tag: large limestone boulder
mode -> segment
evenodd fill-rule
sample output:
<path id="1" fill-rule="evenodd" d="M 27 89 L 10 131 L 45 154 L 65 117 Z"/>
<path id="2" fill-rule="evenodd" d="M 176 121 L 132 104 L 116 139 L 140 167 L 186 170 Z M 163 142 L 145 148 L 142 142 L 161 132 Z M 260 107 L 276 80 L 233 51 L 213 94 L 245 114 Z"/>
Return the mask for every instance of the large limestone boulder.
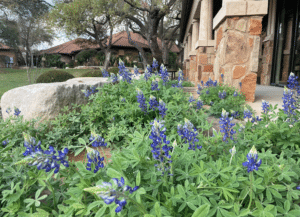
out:
<path id="1" fill-rule="evenodd" d="M 14 107 L 18 108 L 21 112 L 20 115 L 23 115 L 23 120 L 28 120 L 36 119 L 39 117 L 41 117 L 40 121 L 36 123 L 35 128 L 38 124 L 47 120 L 54 120 L 59 114 L 64 107 L 67 106 L 71 109 L 72 107 L 72 103 L 79 105 L 86 104 L 88 103 L 88 99 L 81 90 L 90 90 L 90 86 L 102 86 L 106 83 L 108 83 L 107 78 L 85 77 L 81 77 L 77 78 L 70 79 L 65 82 L 47 83 L 41 83 L 24 86 L 12 89 L 4 93 L 1 99 L 1 103 L 2 113 L 3 119 L 6 120 L 9 116 L 9 114 L 5 112 L 9 107 L 12 109 L 11 116 L 14 112 Z"/>

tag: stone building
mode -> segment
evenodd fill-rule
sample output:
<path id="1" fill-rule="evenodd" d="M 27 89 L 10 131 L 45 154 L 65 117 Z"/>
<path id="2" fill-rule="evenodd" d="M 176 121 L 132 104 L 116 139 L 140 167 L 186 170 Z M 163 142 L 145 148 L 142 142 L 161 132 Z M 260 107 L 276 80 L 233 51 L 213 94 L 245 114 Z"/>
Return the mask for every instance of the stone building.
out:
<path id="1" fill-rule="evenodd" d="M 10 47 L 1 43 L 0 44 L 0 67 L 4 68 L 5 67 L 13 67 L 17 65 L 16 55 L 14 49 L 13 49 Z M 7 64 L 9 61 L 9 65 Z"/>
<path id="2" fill-rule="evenodd" d="M 81 51 L 87 49 L 93 49 L 100 50 L 100 45 L 79 44 L 75 42 L 79 39 L 75 39 L 66 43 L 44 50 L 40 51 L 40 55 L 47 54 L 60 54 L 62 62 L 68 63 L 72 60 L 75 60 L 77 54 Z M 137 49 L 132 45 L 128 43 L 128 37 L 126 31 L 121 32 L 117 33 L 112 36 L 112 45 L 111 49 L 113 54 L 117 56 L 123 56 L 125 55 L 135 57 L 138 59 L 139 53 Z M 138 34 L 130 32 L 131 37 L 133 41 L 137 43 L 147 54 L 149 64 L 152 61 L 152 57 L 150 49 L 147 41 Z M 180 50 L 176 45 L 173 45 L 170 51 L 179 54 Z M 158 39 L 158 44 L 161 49 L 161 41 L 162 40 Z M 83 38 L 79 40 L 84 40 Z"/>
<path id="3" fill-rule="evenodd" d="M 182 62 L 184 75 L 190 80 L 197 84 L 202 80 L 205 82 L 210 78 L 222 83 L 221 74 L 224 74 L 224 82 L 240 90 L 239 83 L 242 83 L 241 90 L 246 96 L 246 101 L 253 102 L 255 99 L 255 94 L 256 84 L 282 86 L 286 85 L 289 73 L 293 72 L 300 77 L 300 16 L 300 0 L 293 1 L 283 0 L 183 0 L 182 7 L 182 13 L 180 41 L 184 46 Z"/>

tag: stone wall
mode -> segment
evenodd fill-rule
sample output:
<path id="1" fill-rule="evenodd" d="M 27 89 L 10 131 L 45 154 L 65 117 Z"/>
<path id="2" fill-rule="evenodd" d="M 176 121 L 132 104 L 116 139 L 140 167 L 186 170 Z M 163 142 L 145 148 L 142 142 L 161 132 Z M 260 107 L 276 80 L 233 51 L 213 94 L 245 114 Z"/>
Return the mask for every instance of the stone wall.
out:
<path id="1" fill-rule="evenodd" d="M 214 48 L 212 47 L 198 47 L 197 52 L 197 67 L 195 71 L 196 80 L 196 84 L 198 84 L 203 80 L 204 84 L 210 77 L 210 79 L 215 80 L 215 77 L 213 71 L 213 65 L 215 56 L 214 53 Z"/>
<path id="2" fill-rule="evenodd" d="M 260 38 L 262 27 L 261 21 L 263 16 L 247 16 L 243 17 L 227 17 L 215 30 L 215 36 L 216 42 L 215 51 L 214 72 L 215 78 L 219 83 L 222 72 L 224 75 L 224 82 L 228 85 L 235 87 L 236 89 L 240 89 L 239 85 L 240 81 L 242 84 L 241 91 L 246 95 L 246 101 L 254 102 L 259 58 L 260 42 L 261 38 Z"/>
<path id="3" fill-rule="evenodd" d="M 263 52 L 262 66 L 260 83 L 261 85 L 268 86 L 270 85 L 272 65 L 272 58 L 274 45 L 274 41 L 273 40 L 270 40 L 263 42 L 264 49 Z"/>

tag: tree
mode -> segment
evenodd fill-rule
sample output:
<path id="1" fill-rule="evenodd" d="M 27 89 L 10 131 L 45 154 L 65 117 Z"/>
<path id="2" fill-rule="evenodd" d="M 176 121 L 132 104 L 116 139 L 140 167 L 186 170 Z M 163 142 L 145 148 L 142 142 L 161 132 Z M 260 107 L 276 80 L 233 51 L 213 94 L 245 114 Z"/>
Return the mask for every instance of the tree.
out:
<path id="1" fill-rule="evenodd" d="M 146 41 L 147 39 L 152 54 L 154 58 L 156 58 L 159 64 L 163 63 L 162 52 L 158 45 L 157 39 L 159 35 L 159 25 L 161 21 L 166 15 L 170 14 L 174 7 L 175 7 L 175 3 L 180 0 L 141 0 L 143 1 L 137 0 L 122 0 L 124 5 L 120 4 L 119 9 L 115 11 L 115 14 L 123 18 L 130 20 L 131 24 L 131 30 L 135 33 L 140 34 Z"/>
<path id="2" fill-rule="evenodd" d="M 117 2 L 116 0 L 107 1 L 105 0 L 67 0 L 61 1 L 57 1 L 54 8 L 49 15 L 49 25 L 53 26 L 57 26 L 64 29 L 68 35 L 75 34 L 78 36 L 88 37 L 88 40 L 77 40 L 76 44 L 77 43 L 83 46 L 84 44 L 95 45 L 99 45 L 100 49 L 105 53 L 105 58 L 104 67 L 107 71 L 111 55 L 112 35 L 115 26 L 121 22 L 117 17 L 113 16 L 113 11 Z"/>
<path id="3" fill-rule="evenodd" d="M 142 47 L 140 47 L 137 43 L 132 40 L 130 34 L 129 29 L 130 23 L 128 20 L 125 27 L 128 37 L 128 42 L 136 48 L 137 48 L 141 55 L 142 56 L 144 69 L 146 69 L 148 63 L 147 62 L 146 54 Z"/>

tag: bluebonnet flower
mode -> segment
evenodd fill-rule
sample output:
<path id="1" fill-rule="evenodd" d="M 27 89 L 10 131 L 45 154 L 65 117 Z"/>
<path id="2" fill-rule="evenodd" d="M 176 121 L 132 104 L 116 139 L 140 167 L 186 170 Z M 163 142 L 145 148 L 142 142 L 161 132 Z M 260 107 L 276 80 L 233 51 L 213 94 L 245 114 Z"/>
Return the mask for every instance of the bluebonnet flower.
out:
<path id="1" fill-rule="evenodd" d="M 95 93 L 99 91 L 100 90 L 94 90 L 98 87 L 94 86 L 89 88 L 91 88 L 91 91 L 87 90 L 82 90 L 82 91 L 86 97 L 89 97 L 90 95 Z"/>
<path id="2" fill-rule="evenodd" d="M 129 72 L 128 68 L 127 70 L 126 68 L 123 61 L 120 58 L 119 60 L 119 67 L 118 65 L 119 70 L 120 80 L 125 81 L 129 83 L 131 83 L 131 78 L 132 80 L 131 76 L 133 75 Z"/>
<path id="3" fill-rule="evenodd" d="M 159 100 L 159 106 L 158 107 L 159 113 L 163 119 L 166 114 L 165 112 L 168 110 L 165 106 L 167 105 L 160 99 Z"/>
<path id="4" fill-rule="evenodd" d="M 96 134 L 94 130 L 91 130 L 91 135 L 89 139 L 90 142 L 93 141 L 92 144 L 93 147 L 98 147 L 102 146 L 105 147 L 107 146 L 107 142 L 106 144 L 104 138 L 103 139 L 100 135 Z"/>
<path id="5" fill-rule="evenodd" d="M 198 97 L 196 107 L 197 109 L 201 109 L 203 105 L 203 101 L 199 98 Z"/>
<path id="6" fill-rule="evenodd" d="M 267 102 L 264 100 L 262 100 L 262 107 L 263 113 L 266 113 L 264 114 L 268 113 L 269 109 L 269 102 Z"/>
<path id="7" fill-rule="evenodd" d="M 87 158 L 88 160 L 87 167 L 86 169 L 90 171 L 91 171 L 91 165 L 93 162 L 95 166 L 94 173 L 98 173 L 96 172 L 100 169 L 98 168 L 102 168 L 104 167 L 103 160 L 104 162 L 104 157 L 101 158 L 99 151 L 95 150 L 91 148 L 87 147 L 86 150 L 87 148 Z"/>
<path id="8" fill-rule="evenodd" d="M 241 124 L 239 124 L 240 128 L 239 127 L 239 132 L 241 132 L 244 128 L 245 130 L 245 126 Z"/>
<path id="9" fill-rule="evenodd" d="M 196 85 L 198 86 L 197 94 L 201 95 L 201 92 L 203 88 L 199 85 L 201 84 Z"/>
<path id="10" fill-rule="evenodd" d="M 14 111 L 15 111 L 14 115 L 17 116 L 19 115 L 21 111 L 17 108 L 15 108 Z"/>
<path id="11" fill-rule="evenodd" d="M 40 140 L 36 146 L 34 146 L 36 142 L 35 138 L 25 133 L 23 133 L 24 139 L 24 145 L 26 148 L 25 152 L 23 154 L 26 158 L 16 163 L 17 164 L 27 164 L 31 166 L 37 166 L 37 170 L 43 169 L 47 172 L 51 171 L 50 170 L 55 168 L 54 173 L 58 173 L 60 166 L 59 162 L 65 166 L 65 167 L 69 167 L 69 163 L 68 162 L 65 158 L 68 152 L 68 149 L 66 148 L 62 151 L 58 151 L 58 155 L 56 156 L 55 154 L 56 152 L 52 146 L 49 146 L 49 150 L 43 151 L 40 146 L 41 145 L 41 141 Z"/>
<path id="12" fill-rule="evenodd" d="M 216 79 L 213 83 L 213 86 L 216 87 L 217 85 L 217 81 Z"/>
<path id="13" fill-rule="evenodd" d="M 237 111 L 230 110 L 230 112 L 233 118 L 235 118 L 239 117 L 239 112 Z"/>
<path id="14" fill-rule="evenodd" d="M 151 72 L 152 74 L 152 69 L 150 65 L 147 65 L 146 68 L 150 74 Z"/>
<path id="15" fill-rule="evenodd" d="M 134 75 L 137 76 L 139 75 L 139 73 L 138 69 L 136 65 L 134 65 Z"/>
<path id="16" fill-rule="evenodd" d="M 232 159 L 236 152 L 236 150 L 235 145 L 233 148 L 228 151 L 231 153 L 230 166 L 231 164 Z"/>
<path id="17" fill-rule="evenodd" d="M 195 142 L 199 142 L 199 140 L 195 137 L 198 135 L 197 130 L 194 126 L 189 120 L 185 118 L 185 123 L 183 126 L 179 124 L 178 123 L 177 130 L 177 131 L 179 135 L 183 140 L 184 138 L 184 143 L 189 143 L 189 149 L 191 150 L 195 150 Z M 198 145 L 197 144 L 197 149 L 201 149 L 203 147 Z"/>
<path id="18" fill-rule="evenodd" d="M 224 81 L 224 74 L 221 74 L 222 81 Z"/>
<path id="19" fill-rule="evenodd" d="M 9 114 L 11 112 L 11 108 L 9 108 L 11 107 L 7 108 L 6 112 Z"/>
<path id="20" fill-rule="evenodd" d="M 188 101 L 189 103 L 190 101 L 190 103 L 195 101 L 195 99 L 194 99 L 192 94 L 191 93 Z"/>
<path id="21" fill-rule="evenodd" d="M 126 99 L 124 97 L 120 96 L 120 101 L 125 102 L 126 102 Z"/>
<path id="22" fill-rule="evenodd" d="M 295 74 L 291 72 L 287 81 L 288 83 L 287 88 L 291 89 L 292 90 L 297 89 L 299 88 L 299 84 L 297 80 L 298 78 L 298 76 L 295 77 Z"/>
<path id="23" fill-rule="evenodd" d="M 183 79 L 184 81 L 183 74 L 183 73 L 181 69 L 179 69 L 178 74 L 178 83 L 177 87 L 178 87 L 182 88 L 183 86 L 182 85 Z"/>
<path id="24" fill-rule="evenodd" d="M 299 190 L 300 190 L 300 186 L 297 186 L 296 189 Z"/>
<path id="25" fill-rule="evenodd" d="M 295 103 L 296 101 L 297 100 L 293 99 L 293 96 L 294 92 L 293 92 L 289 89 L 286 88 L 286 85 L 284 88 L 284 97 L 282 98 L 283 100 L 284 106 L 283 104 L 284 110 L 283 108 L 284 113 L 290 115 L 288 116 L 295 115 L 297 114 L 293 111 L 296 109 Z"/>
<path id="26" fill-rule="evenodd" d="M 242 86 L 242 82 L 239 82 L 239 86 L 241 87 Z"/>
<path id="27" fill-rule="evenodd" d="M 158 66 L 158 62 L 154 57 L 153 59 L 152 68 L 155 69 L 157 69 L 159 65 Z"/>
<path id="28" fill-rule="evenodd" d="M 210 77 L 209 80 L 206 82 L 205 86 L 208 87 L 216 86 L 217 84 L 217 82 L 216 79 L 214 83 L 213 80 L 212 81 Z M 201 82 L 202 84 L 202 81 Z"/>
<path id="29" fill-rule="evenodd" d="M 227 144 L 228 142 L 227 138 L 231 137 L 229 138 L 232 140 L 234 140 L 232 136 L 232 135 L 236 133 L 236 131 L 232 129 L 231 128 L 236 124 L 232 124 L 231 122 L 233 119 L 233 117 L 229 118 L 228 115 L 228 114 L 230 114 L 223 109 L 222 108 L 222 112 L 221 117 L 219 122 L 220 124 L 220 128 L 221 128 L 220 132 L 224 133 L 223 139 L 221 140 L 226 141 Z"/>
<path id="30" fill-rule="evenodd" d="M 247 109 L 245 105 L 244 108 L 244 118 L 247 118 L 247 116 L 250 120 L 252 118 L 252 114 L 250 110 L 248 108 Z"/>
<path id="31" fill-rule="evenodd" d="M 238 95 L 236 91 L 235 91 L 233 95 L 235 97 L 239 96 Z"/>
<path id="32" fill-rule="evenodd" d="M 148 80 L 152 75 L 148 70 L 149 69 L 146 69 L 144 74 L 144 78 L 147 82 Z"/>
<path id="33" fill-rule="evenodd" d="M 163 85 L 167 85 L 166 84 L 169 78 L 168 75 L 169 77 L 167 70 L 167 68 L 163 66 L 163 70 L 162 68 L 161 72 L 160 76 L 161 74 L 161 78 L 163 81 Z"/>
<path id="34" fill-rule="evenodd" d="M 203 80 L 201 80 L 201 84 L 203 87 Z"/>
<path id="35" fill-rule="evenodd" d="M 147 107 L 146 100 L 142 91 L 138 88 L 136 88 L 137 94 L 138 94 L 137 96 L 137 100 L 140 105 L 139 106 L 144 113 L 146 114 L 147 112 Z"/>
<path id="36" fill-rule="evenodd" d="M 260 160 L 257 160 L 258 158 L 257 150 L 256 150 L 255 146 L 253 146 L 249 153 L 247 155 L 247 161 L 241 164 L 244 165 L 242 166 L 248 167 L 247 170 L 248 174 L 249 173 L 255 169 L 255 170 L 259 170 L 258 169 L 260 166 L 262 162 L 260 158 Z"/>
<path id="37" fill-rule="evenodd" d="M 209 94 L 209 90 L 208 91 L 207 89 L 206 94 Z"/>
<path id="38" fill-rule="evenodd" d="M 116 83 L 118 81 L 118 77 L 113 73 L 111 73 L 111 77 L 110 78 L 112 82 L 112 83 Z"/>
<path id="39" fill-rule="evenodd" d="M 107 71 L 104 69 L 100 68 L 102 72 L 102 76 L 105 77 L 109 77 L 109 75 L 108 71 Z"/>
<path id="40" fill-rule="evenodd" d="M 156 99 L 157 98 L 152 95 L 150 95 L 149 105 L 150 105 L 149 109 L 151 110 L 152 108 L 154 112 L 156 107 L 157 108 L 159 104 L 158 103 Z"/>
<path id="41" fill-rule="evenodd" d="M 5 139 L 2 143 L 3 146 L 6 146 L 9 142 L 8 138 L 6 141 Z"/>
<path id="42" fill-rule="evenodd" d="M 125 198 L 126 197 L 125 192 L 128 191 L 131 195 L 134 191 L 138 190 L 139 186 L 135 186 L 134 189 L 127 185 L 125 187 L 125 181 L 123 177 L 121 177 L 120 180 L 116 178 L 112 178 L 113 184 L 109 182 L 103 182 L 95 187 L 83 189 L 86 191 L 89 191 L 94 194 L 95 194 L 99 195 L 97 196 L 103 199 L 105 203 L 109 205 L 110 204 L 114 202 L 119 206 L 115 209 L 116 213 L 120 212 L 127 203 L 126 199 Z M 124 198 L 123 199 L 119 200 L 120 198 Z"/>
<path id="43" fill-rule="evenodd" d="M 255 120 L 255 116 L 254 118 L 252 118 L 251 122 L 254 123 L 256 121 L 261 121 L 261 119 L 259 117 L 258 115 Z"/>
<path id="44" fill-rule="evenodd" d="M 224 99 L 226 96 L 226 91 L 224 89 L 222 93 L 219 91 L 219 97 L 220 99 Z"/>
<path id="45" fill-rule="evenodd" d="M 214 102 L 212 100 L 210 103 L 211 107 L 212 106 Z"/>
<path id="46" fill-rule="evenodd" d="M 158 87 L 158 81 L 157 80 L 153 80 L 151 84 L 151 89 L 152 91 L 159 90 Z"/>

